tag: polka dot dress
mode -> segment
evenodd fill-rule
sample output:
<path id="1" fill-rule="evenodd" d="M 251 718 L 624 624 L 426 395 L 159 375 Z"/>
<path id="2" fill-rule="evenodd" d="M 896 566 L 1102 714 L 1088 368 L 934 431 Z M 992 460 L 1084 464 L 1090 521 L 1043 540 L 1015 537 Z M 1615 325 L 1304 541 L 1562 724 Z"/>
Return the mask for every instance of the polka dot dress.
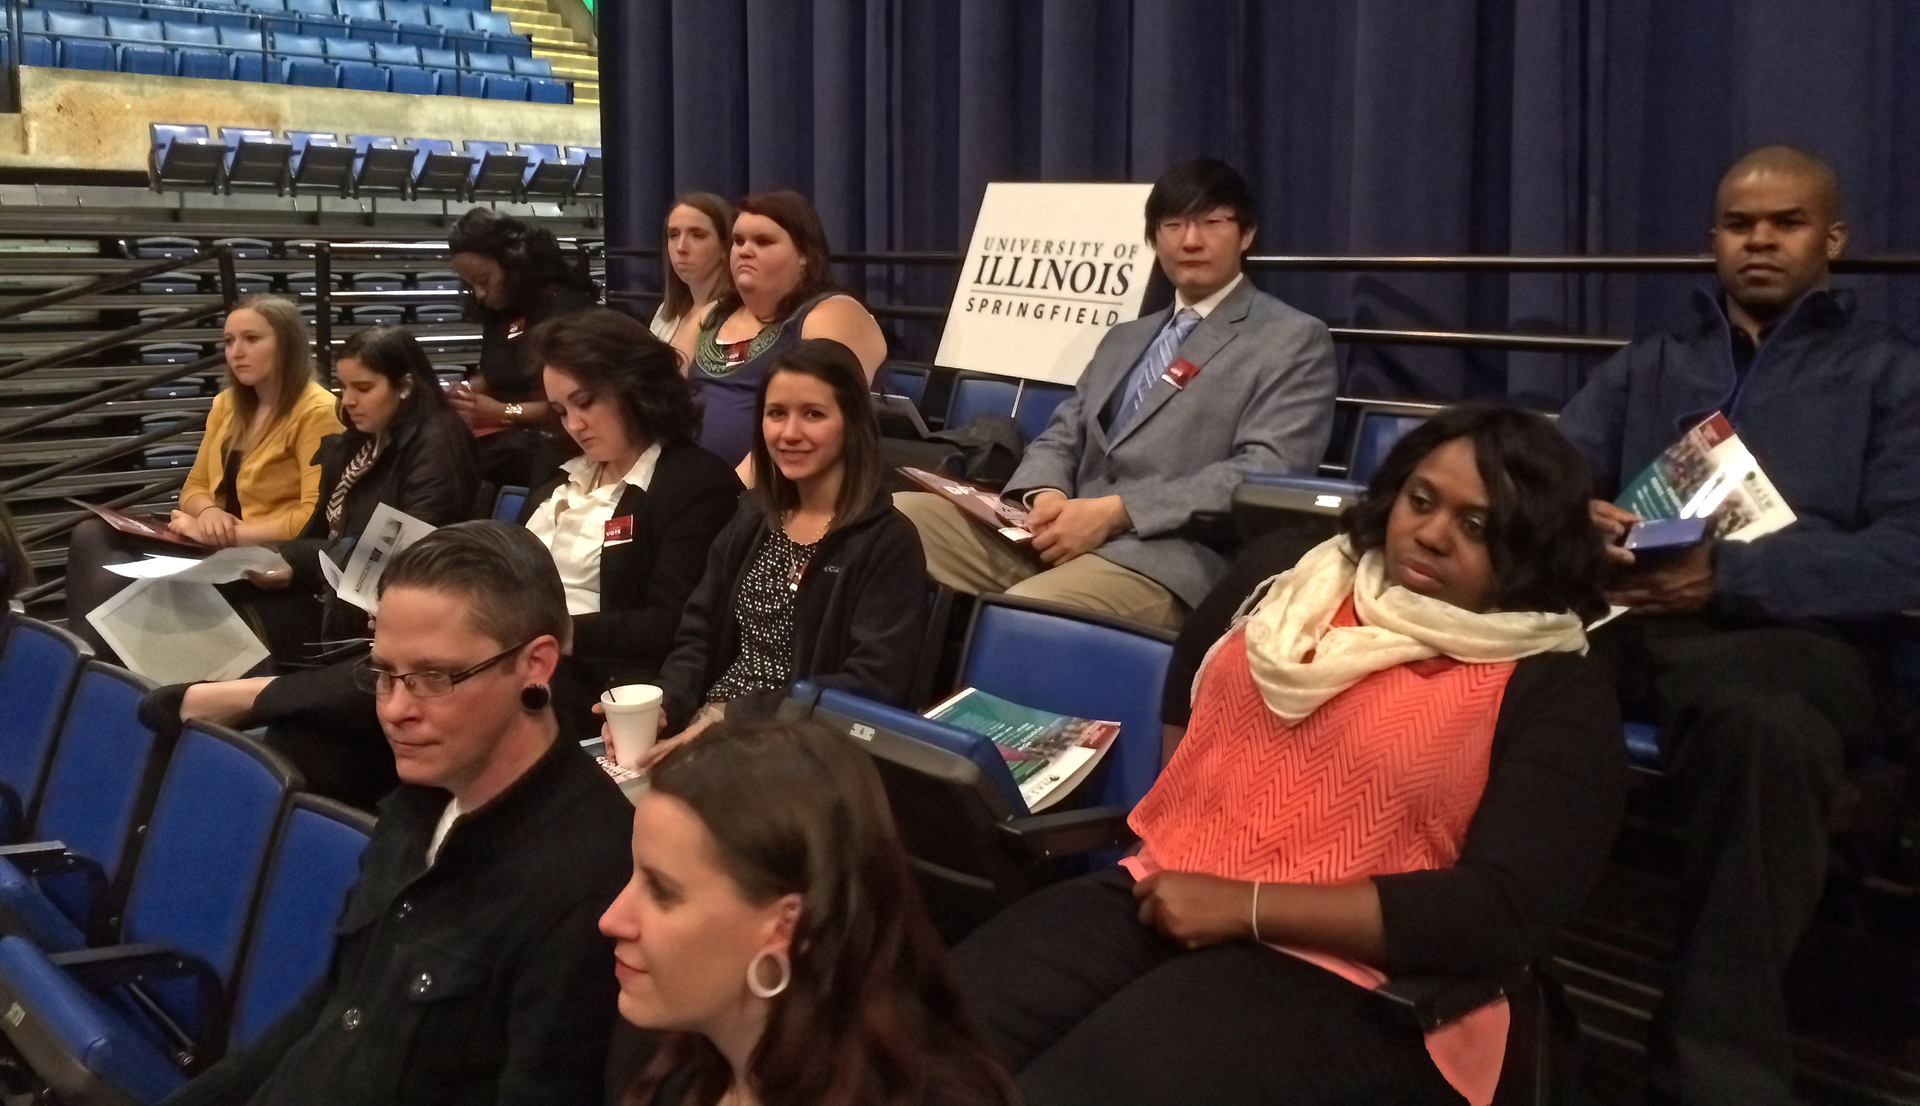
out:
<path id="1" fill-rule="evenodd" d="M 820 543 L 798 544 L 780 530 L 773 531 L 761 547 L 742 580 L 733 614 L 739 631 L 740 651 L 731 665 L 707 693 L 708 702 L 724 702 L 752 692 L 784 689 L 791 681 L 792 655 L 793 601 L 805 568 Z"/>

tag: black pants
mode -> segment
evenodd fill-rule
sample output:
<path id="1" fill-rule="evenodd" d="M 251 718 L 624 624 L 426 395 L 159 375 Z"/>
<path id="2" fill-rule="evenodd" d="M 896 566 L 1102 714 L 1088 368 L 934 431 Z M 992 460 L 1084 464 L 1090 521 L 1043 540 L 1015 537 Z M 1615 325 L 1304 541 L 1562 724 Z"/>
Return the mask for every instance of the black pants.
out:
<path id="1" fill-rule="evenodd" d="M 961 943 L 953 953 L 955 969 L 986 1032 L 1015 1072 L 1028 1106 L 1152 1103 L 1456 1103 L 1462 1101 L 1435 1069 L 1418 1028 L 1376 996 L 1318 967 L 1243 940 L 1188 952 L 1138 923 L 1130 874 L 1116 867 L 1049 888 L 1009 908 Z"/>
<path id="2" fill-rule="evenodd" d="M 1650 1089 L 1656 1102 L 1760 1104 L 1789 1102 L 1793 1068 L 1782 984 L 1789 958 L 1815 913 L 1824 886 L 1832 812 L 1845 784 L 1845 754 L 1874 733 L 1876 693 L 1870 667 L 1858 649 L 1838 637 L 1786 627 L 1734 627 L 1705 618 L 1622 618 L 1595 635 L 1594 647 L 1618 665 L 1626 716 L 1660 723 L 1670 781 L 1683 810 L 1685 836 L 1679 930 L 1670 988 L 1655 1014 L 1650 1043 Z"/>
<path id="3" fill-rule="evenodd" d="M 303 774 L 309 790 L 370 811 L 398 782 L 393 755 L 377 717 L 375 697 L 353 685 L 351 662 L 321 668 L 300 670 L 275 678 L 256 699 L 249 724 L 266 726 L 265 744 L 288 757 Z"/>

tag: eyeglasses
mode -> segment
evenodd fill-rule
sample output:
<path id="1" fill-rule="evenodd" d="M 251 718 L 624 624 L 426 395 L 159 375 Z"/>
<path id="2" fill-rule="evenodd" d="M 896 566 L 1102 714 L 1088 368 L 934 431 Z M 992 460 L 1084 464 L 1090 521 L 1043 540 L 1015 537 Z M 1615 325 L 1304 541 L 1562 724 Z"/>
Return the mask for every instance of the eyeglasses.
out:
<path id="1" fill-rule="evenodd" d="M 375 666 L 369 658 L 362 659 L 353 667 L 353 681 L 355 686 L 378 697 L 390 696 L 396 684 L 403 684 L 410 695 L 423 698 L 440 697 L 450 694 L 454 686 L 483 672 L 531 643 L 531 639 L 465 669 L 452 673 L 430 670 L 407 673 L 395 673 Z"/>

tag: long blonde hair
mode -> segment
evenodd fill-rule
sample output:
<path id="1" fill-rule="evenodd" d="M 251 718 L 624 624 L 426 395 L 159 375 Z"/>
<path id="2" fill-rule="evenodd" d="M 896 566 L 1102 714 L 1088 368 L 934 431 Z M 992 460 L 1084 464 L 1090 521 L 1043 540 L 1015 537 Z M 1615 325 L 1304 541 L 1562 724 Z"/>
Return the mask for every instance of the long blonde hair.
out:
<path id="1" fill-rule="evenodd" d="M 275 377 L 279 385 L 270 421 L 275 424 L 289 416 L 313 377 L 313 359 L 310 334 L 293 300 L 278 295 L 253 295 L 241 298 L 233 310 L 252 310 L 266 321 L 276 339 L 276 358 Z M 258 409 L 258 396 L 253 388 L 238 381 L 228 367 L 225 386 L 232 392 L 235 416 L 230 439 L 245 433 Z"/>

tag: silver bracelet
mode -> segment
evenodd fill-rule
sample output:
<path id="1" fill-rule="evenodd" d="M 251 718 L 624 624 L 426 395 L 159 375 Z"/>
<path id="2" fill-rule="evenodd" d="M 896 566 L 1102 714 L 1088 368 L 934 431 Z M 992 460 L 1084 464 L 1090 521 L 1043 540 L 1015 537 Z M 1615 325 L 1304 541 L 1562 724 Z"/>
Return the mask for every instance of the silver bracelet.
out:
<path id="1" fill-rule="evenodd" d="M 1251 926 L 1255 943 L 1264 943 L 1260 937 L 1258 927 L 1258 906 L 1261 881 L 1255 881 L 1254 884 L 1251 917 Z"/>

